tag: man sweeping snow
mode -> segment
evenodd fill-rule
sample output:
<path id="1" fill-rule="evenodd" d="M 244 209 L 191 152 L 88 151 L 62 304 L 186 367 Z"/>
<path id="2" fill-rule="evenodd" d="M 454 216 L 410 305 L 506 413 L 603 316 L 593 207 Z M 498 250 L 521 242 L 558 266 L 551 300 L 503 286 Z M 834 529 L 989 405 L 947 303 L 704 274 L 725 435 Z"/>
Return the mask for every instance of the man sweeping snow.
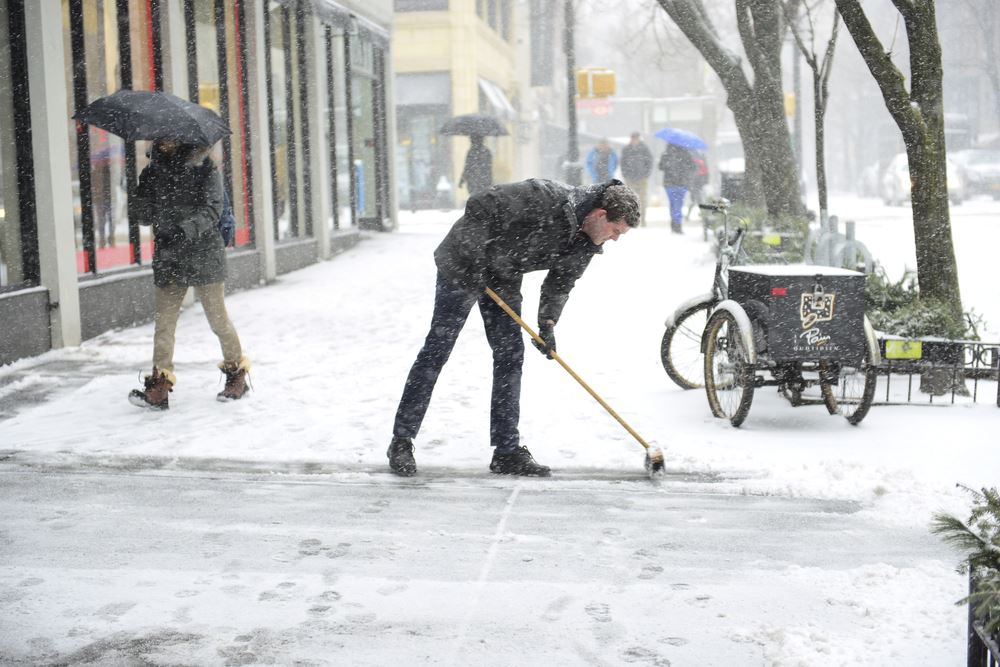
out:
<path id="1" fill-rule="evenodd" d="M 533 476 L 549 476 L 549 468 L 536 462 L 519 440 L 520 391 L 524 346 L 520 328 L 484 291 L 490 287 L 520 315 L 522 299 L 520 288 L 525 272 L 548 270 L 541 289 L 538 317 L 539 335 L 546 345 L 533 344 L 547 356 L 556 349 L 554 329 L 574 285 L 605 241 L 614 240 L 639 224 L 640 212 L 637 195 L 617 179 L 580 188 L 538 178 L 494 187 L 470 198 L 464 212 L 434 253 L 438 270 L 434 309 L 429 333 L 407 377 L 394 423 L 393 436 L 387 452 L 391 471 L 405 477 L 416 473 L 413 439 L 417 436 L 437 379 L 474 304 L 478 302 L 494 360 L 489 439 L 495 451 L 489 468 L 494 473 Z"/>

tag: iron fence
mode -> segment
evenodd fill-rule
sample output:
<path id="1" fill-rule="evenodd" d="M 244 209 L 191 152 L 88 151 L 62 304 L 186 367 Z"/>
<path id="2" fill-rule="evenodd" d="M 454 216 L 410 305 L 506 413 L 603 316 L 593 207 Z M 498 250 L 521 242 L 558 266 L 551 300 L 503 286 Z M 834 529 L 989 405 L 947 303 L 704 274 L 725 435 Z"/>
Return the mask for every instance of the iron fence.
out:
<path id="1" fill-rule="evenodd" d="M 977 403 L 981 397 L 989 397 L 1000 406 L 1000 344 L 979 341 L 932 339 L 905 339 L 897 337 L 885 336 L 878 339 L 883 363 L 878 367 L 879 379 L 875 402 L 882 405 L 905 404 L 916 402 L 939 403 Z M 918 391 L 921 378 L 930 372 L 938 374 L 937 380 L 944 388 L 943 393 L 922 393 Z M 947 383 L 940 383 L 942 374 Z"/>

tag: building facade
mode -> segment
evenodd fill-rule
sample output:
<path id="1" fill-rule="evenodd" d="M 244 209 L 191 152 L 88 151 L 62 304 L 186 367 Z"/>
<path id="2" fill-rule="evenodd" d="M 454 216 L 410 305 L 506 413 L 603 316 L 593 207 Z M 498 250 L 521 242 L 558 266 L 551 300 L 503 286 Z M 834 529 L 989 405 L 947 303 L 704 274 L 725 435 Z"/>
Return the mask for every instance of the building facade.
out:
<path id="1" fill-rule="evenodd" d="M 401 207 L 418 208 L 449 207 L 464 198 L 466 190 L 457 188 L 469 143 L 466 138 L 441 136 L 437 132 L 445 120 L 454 115 L 481 113 L 495 116 L 509 127 L 519 117 L 511 98 L 516 89 L 513 2 L 508 0 L 395 0 L 394 57 L 397 127 L 397 174 Z M 486 139 L 493 156 L 494 182 L 512 181 L 515 171 L 515 138 L 508 136 Z"/>
<path id="2" fill-rule="evenodd" d="M 396 166 L 399 206 L 412 209 L 462 206 L 468 190 L 458 187 L 470 143 L 466 137 L 440 136 L 439 131 L 446 118 L 475 112 L 496 117 L 509 134 L 485 139 L 492 154 L 494 183 L 508 182 L 530 177 L 563 177 L 560 162 L 566 153 L 568 120 L 566 56 L 564 49 L 564 3 L 545 0 L 395 0 L 394 55 L 397 133 Z"/>
<path id="3" fill-rule="evenodd" d="M 236 247 L 228 250 L 229 290 L 265 284 L 281 274 L 324 259 L 358 241 L 361 229 L 388 230 L 395 226 L 394 174 L 388 147 L 395 145 L 391 81 L 391 0 L 56 0 L 41 2 L 0 0 L 0 299 L 0 364 L 85 340 L 111 328 L 148 321 L 152 315 L 151 230 L 130 214 L 137 177 L 147 162 L 148 142 L 129 142 L 71 119 L 76 111 L 96 99 L 120 89 L 164 90 L 214 109 L 227 121 L 232 131 L 212 151 L 232 198 L 237 222 Z"/>

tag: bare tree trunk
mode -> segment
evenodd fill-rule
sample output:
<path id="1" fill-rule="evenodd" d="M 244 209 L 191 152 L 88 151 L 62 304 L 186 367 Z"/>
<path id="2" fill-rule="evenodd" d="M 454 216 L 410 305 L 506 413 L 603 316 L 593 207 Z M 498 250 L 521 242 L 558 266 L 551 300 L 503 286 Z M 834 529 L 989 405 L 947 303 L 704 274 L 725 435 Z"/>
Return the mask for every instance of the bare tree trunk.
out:
<path id="1" fill-rule="evenodd" d="M 826 108 L 826 102 L 822 82 L 818 77 L 814 77 L 814 121 L 816 174 L 819 209 L 821 213 L 821 220 L 825 220 L 828 209 L 828 197 L 825 164 L 825 133 L 824 120 Z"/>
<path id="2" fill-rule="evenodd" d="M 950 222 L 946 175 L 941 53 L 937 32 L 933 0 L 892 0 L 903 18 L 909 43 L 911 90 L 905 88 L 906 78 L 895 66 L 874 32 L 858 0 L 834 0 L 847 28 L 882 92 L 887 108 L 901 131 L 908 157 L 912 186 L 911 194 L 917 262 L 917 276 L 921 297 L 936 299 L 948 306 L 956 322 L 961 322 L 962 308 Z"/>
<path id="3" fill-rule="evenodd" d="M 905 77 L 895 66 L 874 32 L 858 0 L 835 0 L 844 22 L 882 92 L 887 108 L 900 129 L 906 146 L 911 182 L 911 196 L 917 264 L 917 277 L 921 299 L 933 300 L 945 306 L 956 324 L 961 328 L 963 315 L 951 229 L 947 186 L 941 55 L 933 0 L 892 0 L 905 23 L 910 54 L 910 91 L 905 89 Z M 953 381 L 951 370 L 932 369 L 921 374 L 921 390 L 933 394 L 943 394 L 950 390 Z"/>
<path id="4" fill-rule="evenodd" d="M 732 110 L 743 144 L 746 166 L 744 190 L 751 204 L 764 203 L 770 215 L 798 214 L 803 211 L 789 129 L 784 112 L 784 96 L 781 84 L 781 46 L 785 27 L 781 15 L 779 0 L 734 0 L 741 39 L 747 60 L 754 72 L 754 82 L 752 86 L 742 68 L 741 58 L 722 44 L 705 8 L 702 0 L 658 0 L 659 4 L 698 51 L 720 79 L 727 92 L 727 105 Z"/>

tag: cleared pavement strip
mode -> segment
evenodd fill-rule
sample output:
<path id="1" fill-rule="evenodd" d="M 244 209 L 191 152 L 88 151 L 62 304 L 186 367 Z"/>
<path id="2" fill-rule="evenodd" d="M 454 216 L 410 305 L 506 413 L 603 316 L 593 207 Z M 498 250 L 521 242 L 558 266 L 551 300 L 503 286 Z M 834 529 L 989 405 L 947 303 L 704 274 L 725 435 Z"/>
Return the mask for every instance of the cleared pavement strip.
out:
<path id="1" fill-rule="evenodd" d="M 370 664 L 417 657 L 461 664 L 498 664 L 528 655 L 508 637 L 530 642 L 532 663 L 596 660 L 688 664 L 706 654 L 754 665 L 760 654 L 755 645 L 723 640 L 727 625 L 790 614 L 817 602 L 798 586 L 781 586 L 781 571 L 789 566 L 842 570 L 877 562 L 899 567 L 950 555 L 936 540 L 921 532 L 885 528 L 861 516 L 857 503 L 676 490 L 688 488 L 725 488 L 727 484 L 667 477 L 659 483 L 581 470 L 546 480 L 507 478 L 479 472 L 431 469 L 410 480 L 363 470 L 324 471 L 322 462 L 288 464 L 37 456 L 7 452 L 0 457 L 0 512 L 5 518 L 0 545 L 0 615 L 7 619 L 8 632 L 0 642 L 0 657 L 37 660 L 147 658 L 158 655 L 195 663 L 220 659 L 293 661 L 337 654 Z M 774 579 L 767 610 L 752 609 L 760 582 Z"/>

